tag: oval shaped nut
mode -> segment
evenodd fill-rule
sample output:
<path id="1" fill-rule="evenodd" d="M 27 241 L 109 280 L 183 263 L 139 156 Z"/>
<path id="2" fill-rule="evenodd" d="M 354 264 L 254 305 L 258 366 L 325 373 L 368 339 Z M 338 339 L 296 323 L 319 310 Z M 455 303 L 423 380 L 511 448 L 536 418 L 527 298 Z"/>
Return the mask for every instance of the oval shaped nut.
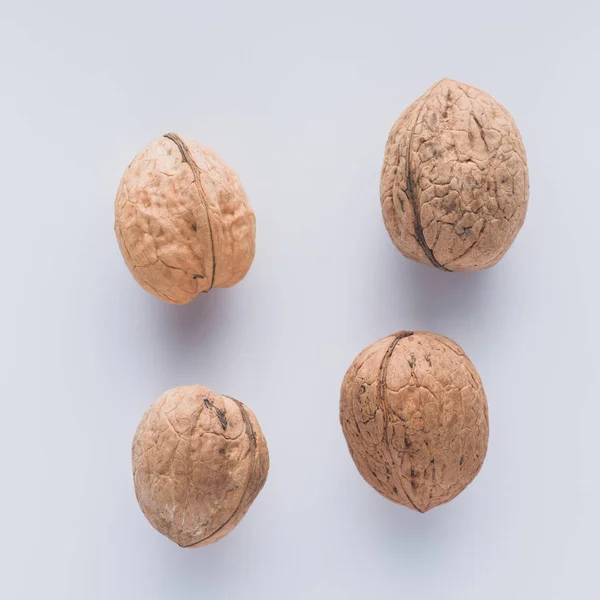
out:
<path id="1" fill-rule="evenodd" d="M 254 414 L 241 402 L 198 385 L 179 387 L 165 392 L 145 413 L 137 429 L 132 446 L 133 476 L 136 496 L 143 513 L 154 528 L 182 547 L 196 547 L 216 542 L 230 532 L 241 520 L 265 483 L 269 467 L 269 456 L 266 441 Z"/>
<path id="2" fill-rule="evenodd" d="M 385 226 L 395 245 L 406 257 L 448 271 L 465 271 L 485 269 L 497 263 L 512 244 L 524 221 L 529 197 L 529 185 L 526 155 L 519 131 L 509 112 L 485 92 L 468 85 L 445 79 L 434 85 L 420 98 L 407 108 L 393 126 L 387 142 L 381 178 L 381 203 Z"/>
<path id="3" fill-rule="evenodd" d="M 386 498 L 420 512 L 424 512 L 453 499 L 473 480 L 481 468 L 487 451 L 489 427 L 487 402 L 482 383 L 474 366 L 459 346 L 448 338 L 433 333 L 402 331 L 386 337 L 365 348 L 356 358 L 346 373 L 341 387 L 340 420 L 350 453 L 362 477 Z"/>
<path id="4" fill-rule="evenodd" d="M 162 300 L 175 304 L 184 304 L 214 287 L 229 287 L 240 281 L 250 268 L 255 252 L 255 216 L 236 173 L 210 148 L 170 133 L 149 144 L 130 164 L 121 181 L 115 202 L 115 232 L 125 263 L 142 287 Z"/>

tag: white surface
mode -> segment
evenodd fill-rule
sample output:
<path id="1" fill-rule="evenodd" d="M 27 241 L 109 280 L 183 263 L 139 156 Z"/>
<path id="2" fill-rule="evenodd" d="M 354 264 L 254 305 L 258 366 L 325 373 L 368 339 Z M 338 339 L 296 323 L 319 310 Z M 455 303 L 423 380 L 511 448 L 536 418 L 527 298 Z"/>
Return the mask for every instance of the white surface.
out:
<path id="1" fill-rule="evenodd" d="M 572 1 L 557 9 L 552 2 L 487 2 L 122 2 L 40 2 L 3 2 L 0 28 L 2 143 L 2 270 L 1 323 L 3 428 L 0 441 L 3 460 L 0 598 L 7 599 L 316 599 L 419 598 L 472 599 L 591 598 L 597 593 L 598 483 L 598 222 L 600 8 L 597 3 Z M 508 107 L 520 127 L 530 159 L 531 199 L 526 225 L 506 258 L 489 272 L 446 275 L 405 259 L 395 250 L 384 229 L 378 199 L 379 174 L 387 132 L 403 108 L 445 75 L 483 88 Z M 387 502 L 362 481 L 349 457 L 338 421 L 338 390 L 346 368 L 365 345 L 399 328 L 424 329 L 446 334 L 463 346 L 481 373 L 489 399 L 491 434 L 488 457 L 477 480 L 453 502 L 423 516 Z M 166 306 L 143 291 L 126 271 L 112 231 L 113 199 L 123 170 L 142 146 L 169 130 L 214 146 L 238 172 L 258 217 L 257 256 L 248 277 L 234 289 L 213 291 L 185 307 Z M 272 465 L 267 485 L 240 526 L 222 542 L 200 550 L 182 550 L 154 531 L 137 508 L 130 470 L 130 441 L 144 409 L 167 388 L 197 382 L 245 401 L 257 415 L 269 442 Z"/>

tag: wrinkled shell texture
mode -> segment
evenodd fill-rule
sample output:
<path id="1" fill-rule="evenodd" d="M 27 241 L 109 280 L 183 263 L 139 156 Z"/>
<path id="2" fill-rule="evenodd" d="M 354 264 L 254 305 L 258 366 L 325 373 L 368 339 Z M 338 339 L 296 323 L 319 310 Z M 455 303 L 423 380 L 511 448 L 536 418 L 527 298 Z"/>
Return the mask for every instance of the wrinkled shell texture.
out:
<path id="1" fill-rule="evenodd" d="M 346 373 L 341 390 L 340 419 L 349 450 L 360 473 L 367 482 L 388 499 L 418 511 L 423 512 L 453 499 L 474 479 L 483 464 L 488 445 L 488 414 L 486 398 L 480 378 L 472 363 L 457 344 L 442 336 L 425 332 L 398 332 L 374 343 L 361 352 Z"/>
<path id="2" fill-rule="evenodd" d="M 202 546 L 219 540 L 232 530 L 245 514 L 265 483 L 269 466 L 269 457 L 265 439 L 253 413 L 240 402 L 197 385 L 180 387 L 166 392 L 150 407 L 141 420 L 133 441 L 132 457 L 135 492 L 141 509 L 154 528 L 182 547 Z"/>
<path id="3" fill-rule="evenodd" d="M 115 231 L 122 254 L 129 269 L 142 287 L 164 301 L 182 305 L 214 287 L 229 287 L 240 281 L 250 268 L 255 253 L 255 217 L 237 175 L 214 151 L 191 140 L 184 140 L 175 134 L 166 134 L 145 148 L 131 163 L 121 181 L 115 203 Z"/>
<path id="4" fill-rule="evenodd" d="M 529 193 L 528 173 L 525 150 L 517 127 L 509 112 L 484 91 L 445 78 L 433 86 L 420 98 L 405 110 L 392 128 L 387 142 L 381 180 L 381 203 L 385 225 L 396 247 L 407 257 L 449 271 L 468 271 L 488 268 L 499 261 L 513 242 L 525 219 Z"/>

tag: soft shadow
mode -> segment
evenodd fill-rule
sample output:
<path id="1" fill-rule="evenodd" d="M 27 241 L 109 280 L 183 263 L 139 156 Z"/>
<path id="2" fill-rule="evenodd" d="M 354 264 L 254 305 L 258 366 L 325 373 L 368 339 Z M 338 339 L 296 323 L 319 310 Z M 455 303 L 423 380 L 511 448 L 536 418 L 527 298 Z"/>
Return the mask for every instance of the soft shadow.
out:
<path id="1" fill-rule="evenodd" d="M 229 321 L 228 316 L 234 308 L 235 296 L 230 290 L 214 289 L 209 292 L 200 295 L 189 303 L 185 305 L 172 305 L 162 302 L 155 302 L 150 310 L 150 317 L 159 331 L 161 342 L 171 348 L 177 348 L 181 351 L 198 348 L 200 346 L 210 346 L 211 342 L 217 340 Z"/>
<path id="2" fill-rule="evenodd" d="M 444 333 L 446 326 L 453 327 L 467 324 L 471 326 L 479 324 L 488 319 L 493 309 L 495 294 L 501 280 L 498 269 L 489 269 L 477 272 L 459 273 L 450 273 L 441 271 L 430 266 L 403 259 L 401 266 L 396 265 L 395 270 L 401 269 L 403 274 L 395 279 L 398 292 L 403 295 L 416 325 L 421 328 Z"/>
<path id="3" fill-rule="evenodd" d="M 234 290 L 224 289 L 215 289 L 199 296 L 186 305 L 172 305 L 153 299 L 151 305 L 143 308 L 147 316 L 144 320 L 150 330 L 145 343 L 151 343 L 153 347 L 149 351 L 152 363 L 160 374 L 159 378 L 169 381 L 168 385 L 180 385 L 203 382 L 208 375 L 217 371 L 220 361 L 232 341 L 238 313 L 241 309 L 238 305 L 240 301 Z"/>
<path id="4" fill-rule="evenodd" d="M 341 507 L 338 513 L 341 518 L 331 533 L 344 532 L 340 536 L 349 535 L 348 545 L 356 544 L 377 562 L 396 570 L 400 568 L 404 572 L 422 573 L 426 564 L 430 567 L 447 560 L 447 549 L 443 542 L 449 529 L 455 528 L 449 515 L 444 513 L 444 507 L 434 509 L 422 514 L 385 498 L 363 481 L 353 465 L 341 471 L 334 490 L 333 503 Z M 352 522 L 352 528 L 347 527 Z"/>
<path id="5" fill-rule="evenodd" d="M 153 308 L 154 317 L 161 328 L 166 338 L 184 344 L 196 339 L 199 334 L 209 338 L 213 337 L 227 317 L 233 302 L 230 290 L 213 289 L 209 292 L 201 294 L 189 303 L 184 305 L 170 305 L 164 302 L 156 303 Z"/>
<path id="6" fill-rule="evenodd" d="M 199 597 L 213 597 L 222 595 L 223 590 L 231 576 L 232 568 L 232 560 L 241 560 L 234 544 L 228 544 L 224 539 L 219 542 L 205 547 L 184 549 L 170 543 L 157 544 L 155 556 L 160 569 L 157 578 L 157 583 L 164 597 L 175 598 L 191 597 L 189 594 L 190 590 L 196 590 Z"/>
<path id="7" fill-rule="evenodd" d="M 449 505 L 440 506 L 422 514 L 388 500 L 382 497 L 369 499 L 365 498 L 363 511 L 370 515 L 369 522 L 373 539 L 377 540 L 377 550 L 380 554 L 380 559 L 389 563 L 391 568 L 401 562 L 404 569 L 410 572 L 426 574 L 449 559 L 449 551 L 455 547 L 455 540 L 461 537 L 460 533 L 470 516 L 460 507 Z"/>
<path id="8" fill-rule="evenodd" d="M 380 539 L 386 550 L 395 554 L 402 553 L 404 561 L 414 562 L 419 565 L 425 555 L 430 560 L 436 560 L 439 555 L 440 544 L 435 543 L 443 529 L 443 523 L 436 515 L 435 511 L 423 514 L 418 513 L 407 508 L 388 501 L 382 501 L 379 510 L 375 511 L 376 518 L 372 522 L 373 527 L 379 530 Z M 405 552 L 404 548 L 411 548 L 410 552 Z"/>

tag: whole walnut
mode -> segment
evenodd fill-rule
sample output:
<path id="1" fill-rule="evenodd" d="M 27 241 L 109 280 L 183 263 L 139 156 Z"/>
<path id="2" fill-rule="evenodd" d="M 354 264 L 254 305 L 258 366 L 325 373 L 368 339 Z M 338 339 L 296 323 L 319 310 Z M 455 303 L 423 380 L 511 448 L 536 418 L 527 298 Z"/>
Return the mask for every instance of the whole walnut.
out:
<path id="1" fill-rule="evenodd" d="M 128 267 L 137 281 L 148 291 L 161 299 L 174 304 L 184 304 L 214 287 L 230 287 L 240 281 L 250 268 L 255 252 L 255 217 L 236 173 L 210 148 L 170 133 L 149 144 L 130 164 L 121 181 L 115 203 L 115 231 L 122 254 Z"/>
<path id="2" fill-rule="evenodd" d="M 180 387 L 167 391 L 148 409 L 137 428 L 132 447 L 133 473 L 136 497 L 143 512 L 154 528 L 182 547 L 195 547 L 210 544 L 222 538 L 236 526 L 245 514 L 265 483 L 269 466 L 269 456 L 265 439 L 254 414 L 240 402 L 198 385 Z"/>
<path id="3" fill-rule="evenodd" d="M 528 171 L 525 150 L 517 127 L 509 112 L 488 94 L 476 88 L 444 78 L 404 111 L 391 130 L 386 147 L 381 179 L 381 202 L 385 225 L 395 245 L 406 257 L 448 271 L 464 271 L 485 269 L 498 262 L 511 245 L 524 222 L 529 194 Z"/>
<path id="4" fill-rule="evenodd" d="M 341 389 L 340 412 L 341 425 L 351 454 L 360 473 L 367 482 L 388 499 L 422 512 L 449 501 L 459 494 L 477 475 L 486 455 L 488 440 L 488 414 L 486 398 L 481 381 L 474 366 L 459 346 L 448 338 L 433 333 L 402 331 L 384 338 L 365 348 L 356 358 L 345 375 Z"/>

